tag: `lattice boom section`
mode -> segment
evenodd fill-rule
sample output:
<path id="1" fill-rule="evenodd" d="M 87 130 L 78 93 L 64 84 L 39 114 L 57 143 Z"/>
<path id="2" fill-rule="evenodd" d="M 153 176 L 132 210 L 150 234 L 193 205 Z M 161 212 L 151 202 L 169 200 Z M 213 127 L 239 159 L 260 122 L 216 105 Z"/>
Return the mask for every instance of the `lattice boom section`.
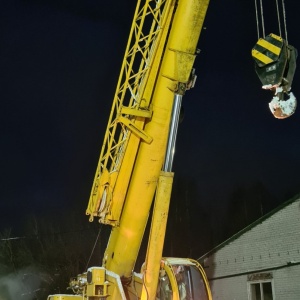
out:
<path id="1" fill-rule="evenodd" d="M 117 120 L 121 115 L 121 110 L 124 106 L 137 109 L 148 109 L 150 102 L 142 98 L 153 60 L 158 47 L 162 29 L 166 20 L 172 0 L 149 0 L 147 1 L 139 1 L 136 10 L 128 42 L 116 91 L 106 132 L 98 166 L 101 175 L 103 168 L 112 171 L 118 170 L 120 164 L 126 147 L 126 143 L 130 134 L 129 129 Z M 124 116 L 134 123 L 134 116 L 128 115 Z"/>

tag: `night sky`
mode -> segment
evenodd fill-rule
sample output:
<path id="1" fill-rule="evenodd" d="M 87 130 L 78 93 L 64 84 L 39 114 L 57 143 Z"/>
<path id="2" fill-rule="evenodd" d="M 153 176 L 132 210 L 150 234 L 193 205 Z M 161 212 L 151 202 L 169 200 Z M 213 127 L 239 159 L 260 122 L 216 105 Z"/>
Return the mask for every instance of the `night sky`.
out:
<path id="1" fill-rule="evenodd" d="M 1 131 L 0 230 L 10 227 L 17 232 L 27 214 L 63 216 L 73 209 L 81 209 L 84 215 L 101 147 L 135 6 L 133 1 L 124 1 L 26 0 L 1 2 L 0 17 L 0 117 Z M 269 111 L 268 104 L 272 97 L 271 92 L 262 90 L 260 82 L 255 73 L 251 50 L 257 40 L 254 1 L 219 1 L 211 0 L 204 28 L 200 37 L 199 47 L 201 51 L 196 60 L 196 72 L 198 76 L 195 88 L 187 93 L 184 99 L 184 120 L 179 129 L 174 167 L 175 178 L 184 178 L 197 184 L 200 205 L 216 218 L 226 213 L 228 198 L 237 187 L 250 185 L 254 182 L 261 182 L 279 203 L 300 191 L 300 180 L 298 175 L 300 168 L 300 108 L 290 119 L 276 120 Z M 286 1 L 288 42 L 300 50 L 299 0 Z M 267 33 L 278 33 L 277 17 L 274 13 L 275 1 L 264 1 L 264 13 Z M 296 71 L 292 91 L 300 98 L 300 73 Z"/>

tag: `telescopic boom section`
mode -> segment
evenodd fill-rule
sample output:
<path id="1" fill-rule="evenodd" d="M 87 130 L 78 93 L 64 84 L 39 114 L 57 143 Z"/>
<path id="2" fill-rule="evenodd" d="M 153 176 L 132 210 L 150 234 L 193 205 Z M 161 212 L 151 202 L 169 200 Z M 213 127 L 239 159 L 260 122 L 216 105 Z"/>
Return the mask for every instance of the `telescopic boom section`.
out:
<path id="1" fill-rule="evenodd" d="M 147 135 L 151 137 L 152 142 L 148 143 L 144 141 L 140 143 L 134 164 L 124 204 L 119 226 L 113 228 L 109 243 L 104 258 L 104 266 L 108 269 L 118 274 L 122 277 L 129 278 L 132 274 L 144 232 L 157 183 L 164 160 L 169 131 L 170 121 L 170 117 L 173 105 L 174 95 L 180 92 L 179 89 L 183 84 L 188 85 L 194 62 L 197 44 L 204 20 L 208 4 L 208 0 L 180 0 L 176 9 L 170 30 L 167 44 L 162 46 L 165 50 L 161 62 L 159 69 L 159 76 L 154 78 L 149 78 L 149 82 L 155 82 L 154 90 L 151 100 L 151 105 L 153 113 L 151 119 L 145 123 L 144 130 Z"/>
<path id="2" fill-rule="evenodd" d="M 122 278 L 130 278 L 132 274 L 145 229 L 158 180 L 164 161 L 170 126 L 170 119 L 175 94 L 183 94 L 190 80 L 195 57 L 197 44 L 204 20 L 209 0 L 181 0 L 177 1 L 147 1 L 143 7 L 139 1 L 135 15 L 135 19 L 131 31 L 131 40 L 128 44 L 134 44 L 133 49 L 128 46 L 124 60 L 122 70 L 119 82 L 106 135 L 87 212 L 92 216 L 99 216 L 102 222 L 114 225 L 104 257 L 103 263 L 105 268 L 117 274 Z M 133 42 L 135 32 L 142 29 L 135 24 L 150 15 L 154 20 L 150 28 L 150 34 L 141 34 L 142 40 Z M 135 76 L 132 72 L 126 73 L 127 68 L 136 66 L 137 60 L 128 62 L 128 54 L 143 59 Z M 128 106 L 124 107 L 124 103 L 119 102 L 120 93 L 125 96 L 127 92 L 131 96 Z M 124 75 L 127 79 L 127 90 L 122 82 Z M 118 139 L 112 138 L 116 132 L 121 132 Z M 147 46 L 146 53 L 141 51 Z M 122 128 L 113 127 L 118 125 Z"/>

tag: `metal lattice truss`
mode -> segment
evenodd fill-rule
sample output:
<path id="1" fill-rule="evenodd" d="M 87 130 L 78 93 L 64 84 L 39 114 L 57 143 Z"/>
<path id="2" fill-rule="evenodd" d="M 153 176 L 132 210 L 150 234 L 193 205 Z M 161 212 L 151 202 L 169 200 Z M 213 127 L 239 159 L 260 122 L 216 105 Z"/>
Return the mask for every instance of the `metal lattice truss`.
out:
<path id="1" fill-rule="evenodd" d="M 136 117 L 148 118 L 152 116 L 149 108 L 150 102 L 150 93 L 146 91 L 152 91 L 154 81 L 152 84 L 148 81 L 150 73 L 153 68 L 154 58 L 157 53 L 160 39 L 162 38 L 162 30 L 167 22 L 171 1 L 167 0 L 149 0 L 147 1 L 138 1 L 124 58 L 114 99 L 101 153 L 97 172 L 99 177 L 105 168 L 108 172 L 117 171 L 122 160 L 123 155 L 129 135 L 133 132 L 138 135 L 146 142 L 151 142 L 151 138 L 143 132 L 135 127 L 134 122 Z"/>
<path id="2" fill-rule="evenodd" d="M 123 159 L 129 144 L 130 136 L 133 134 L 146 143 L 151 143 L 152 139 L 144 130 L 145 121 L 150 119 L 152 115 L 151 106 L 151 99 L 165 45 L 174 6 L 174 0 L 139 0 L 136 9 L 120 74 L 104 139 L 94 181 L 87 211 L 91 221 L 93 220 L 93 216 L 99 216 L 102 221 L 111 210 L 110 201 L 116 178 L 116 174 L 120 171 Z M 131 154 L 134 148 L 137 152 L 137 147 L 130 147 Z M 130 172 L 127 166 L 126 173 Z"/>

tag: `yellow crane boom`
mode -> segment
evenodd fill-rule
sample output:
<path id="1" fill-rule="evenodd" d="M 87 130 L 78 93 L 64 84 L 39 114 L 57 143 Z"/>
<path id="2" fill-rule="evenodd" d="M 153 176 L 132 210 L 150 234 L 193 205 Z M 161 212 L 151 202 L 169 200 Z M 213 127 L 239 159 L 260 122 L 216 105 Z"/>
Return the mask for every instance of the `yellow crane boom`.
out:
<path id="1" fill-rule="evenodd" d="M 102 223 L 112 225 L 112 229 L 101 267 L 89 268 L 87 273 L 80 275 L 71 282 L 71 287 L 77 295 L 50 295 L 48 300 L 73 299 L 157 299 L 196 299 L 211 300 L 211 295 L 206 277 L 202 268 L 197 262 L 190 259 L 162 258 L 162 253 L 172 185 L 172 158 L 176 137 L 176 128 L 182 97 L 194 82 L 193 64 L 197 53 L 197 45 L 209 2 L 209 0 L 139 0 L 137 5 L 110 115 L 86 213 L 92 222 L 96 216 Z M 133 272 L 154 198 L 156 192 L 156 196 L 145 264 L 141 274 Z"/>

